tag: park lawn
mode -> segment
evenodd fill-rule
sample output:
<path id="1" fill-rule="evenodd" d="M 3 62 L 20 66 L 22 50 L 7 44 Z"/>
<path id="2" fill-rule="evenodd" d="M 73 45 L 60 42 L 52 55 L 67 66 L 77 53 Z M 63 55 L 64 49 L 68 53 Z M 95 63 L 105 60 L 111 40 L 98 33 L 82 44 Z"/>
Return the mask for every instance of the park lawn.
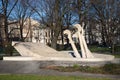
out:
<path id="1" fill-rule="evenodd" d="M 116 57 L 114 58 L 120 58 L 120 53 L 118 54 L 110 54 Z"/>
<path id="2" fill-rule="evenodd" d="M 46 76 L 32 75 L 0 75 L 0 80 L 110 80 L 112 79 L 102 78 L 91 78 L 83 77 L 69 76 Z"/>
<path id="3" fill-rule="evenodd" d="M 114 58 L 120 58 L 120 46 L 115 47 L 115 53 L 113 53 L 115 54 L 111 53 L 111 49 L 107 47 L 101 47 L 93 46 L 89 46 L 90 51 L 93 52 L 99 53 L 112 55 L 116 57 Z"/>

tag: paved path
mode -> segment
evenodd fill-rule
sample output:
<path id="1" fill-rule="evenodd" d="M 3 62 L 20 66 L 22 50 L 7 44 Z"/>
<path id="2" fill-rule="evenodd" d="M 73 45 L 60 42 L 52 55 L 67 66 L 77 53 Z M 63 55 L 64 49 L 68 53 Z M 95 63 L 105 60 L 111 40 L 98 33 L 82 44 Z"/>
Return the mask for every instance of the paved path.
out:
<path id="1" fill-rule="evenodd" d="M 0 74 L 30 74 L 45 75 L 52 75 L 56 76 L 54 75 L 63 76 L 79 76 L 88 77 L 92 77 L 99 78 L 97 77 L 101 78 L 100 77 L 106 78 L 110 78 L 114 80 L 120 80 L 120 75 L 110 75 L 96 74 L 85 73 L 77 72 L 61 72 L 53 70 L 41 69 L 40 67 L 47 65 L 45 64 L 49 65 L 50 63 L 50 62 L 46 62 L 42 61 L 44 62 L 40 61 L 42 62 L 34 61 L 0 61 Z M 54 62 L 51 62 L 52 63 L 54 64 Z"/>

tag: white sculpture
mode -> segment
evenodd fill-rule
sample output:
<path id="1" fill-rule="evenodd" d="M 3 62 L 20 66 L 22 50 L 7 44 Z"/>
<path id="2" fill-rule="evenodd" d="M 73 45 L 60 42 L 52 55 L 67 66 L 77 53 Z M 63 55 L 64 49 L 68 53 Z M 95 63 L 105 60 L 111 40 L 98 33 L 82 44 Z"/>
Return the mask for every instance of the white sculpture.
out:
<path id="1" fill-rule="evenodd" d="M 80 26 L 82 25 L 76 24 L 74 25 L 77 30 L 75 34 L 77 34 L 78 37 L 80 42 L 79 41 L 81 50 L 82 58 L 94 58 L 94 57 L 90 51 L 89 50 L 86 43 L 84 36 L 84 31 L 82 27 Z M 77 58 L 81 57 L 80 54 L 79 54 L 77 49 L 73 41 L 71 36 L 72 36 L 70 31 L 69 30 L 65 30 L 64 33 L 65 34 L 69 35 L 68 36 L 68 38 L 75 53 L 75 55 Z"/>
<path id="2" fill-rule="evenodd" d="M 80 26 L 82 25 L 76 24 L 74 25 L 77 30 L 77 33 L 79 38 L 81 50 L 82 54 L 82 58 L 93 58 L 94 57 L 88 48 L 84 37 L 84 32 L 83 27 Z"/>
<path id="3" fill-rule="evenodd" d="M 74 51 L 75 52 L 75 56 L 78 58 L 80 58 L 80 55 L 73 41 L 71 36 L 71 32 L 69 30 L 65 30 L 64 33 L 65 34 L 69 35 L 68 36 L 68 38 Z"/>

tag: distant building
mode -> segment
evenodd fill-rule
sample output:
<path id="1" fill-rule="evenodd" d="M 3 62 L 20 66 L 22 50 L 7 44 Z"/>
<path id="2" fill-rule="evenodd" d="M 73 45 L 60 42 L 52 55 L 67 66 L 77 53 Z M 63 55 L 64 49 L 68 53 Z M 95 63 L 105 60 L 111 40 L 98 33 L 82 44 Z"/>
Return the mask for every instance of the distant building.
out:
<path id="1" fill-rule="evenodd" d="M 25 23 L 24 21 L 23 32 L 23 36 L 25 39 L 25 41 L 29 42 L 33 42 L 37 43 L 35 42 L 47 44 L 50 40 L 50 38 L 49 40 L 50 36 L 49 32 L 50 34 L 50 29 L 48 28 L 44 28 L 44 25 L 39 23 L 38 21 L 31 18 L 30 19 L 26 19 Z M 19 30 L 20 27 L 17 21 L 9 21 L 10 25 L 9 23 L 9 29 L 8 29 L 10 34 L 10 38 L 11 37 L 15 40 L 19 40 L 20 38 L 20 28 Z"/>
<path id="2" fill-rule="evenodd" d="M 25 39 L 25 41 L 30 42 L 41 43 L 48 44 L 46 43 L 51 43 L 51 39 L 52 41 L 51 37 L 53 37 L 50 35 L 55 33 L 51 33 L 51 29 L 49 27 L 45 27 L 42 23 L 41 25 L 39 21 L 38 23 L 38 21 L 31 18 L 29 18 L 24 22 L 23 31 L 23 36 Z M 101 37 L 101 33 L 97 30 L 100 30 L 98 29 L 100 25 L 96 24 L 96 26 L 95 24 L 91 31 L 93 32 L 91 32 L 90 33 L 89 28 L 88 24 L 85 30 L 85 36 L 87 43 L 91 43 L 98 42 L 99 44 L 103 42 L 100 41 L 102 41 Z M 8 24 L 9 28 L 8 26 L 8 32 L 13 39 L 14 40 L 18 40 L 16 41 L 20 40 L 20 26 L 17 21 L 8 21 L 9 25 Z M 62 44 L 61 35 L 59 35 L 57 43 L 60 44 Z M 5 19 L 2 19 L 3 15 L 0 15 L 0 26 L 3 25 L 3 20 Z M 76 35 L 74 35 L 72 36 L 75 43 L 78 43 L 79 42 L 77 38 L 76 39 Z M 70 26 L 69 29 L 72 31 L 70 32 L 74 32 L 74 27 Z M 2 29 L 1 31 L 2 27 L 0 27 L 0 40 L 2 39 L 1 37 L 2 31 Z M 64 44 L 68 43 L 67 42 L 65 35 L 64 38 Z M 115 40 L 118 42 L 120 41 L 120 37 Z M 66 27 L 64 27 L 64 30 L 68 28 Z M 92 34 L 92 36 L 88 36 L 91 34 Z"/>

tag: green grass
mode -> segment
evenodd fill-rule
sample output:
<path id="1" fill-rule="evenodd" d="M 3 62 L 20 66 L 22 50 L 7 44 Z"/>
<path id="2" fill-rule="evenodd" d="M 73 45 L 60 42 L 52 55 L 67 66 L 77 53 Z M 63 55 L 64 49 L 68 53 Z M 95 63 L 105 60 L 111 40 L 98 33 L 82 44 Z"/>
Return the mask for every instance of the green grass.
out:
<path id="1" fill-rule="evenodd" d="M 4 53 L 4 51 L 2 47 L 0 47 L 0 54 Z"/>
<path id="2" fill-rule="evenodd" d="M 95 52 L 106 54 L 109 54 L 115 56 L 115 58 L 120 58 L 120 46 L 115 47 L 115 53 L 111 53 L 111 49 L 107 47 L 101 47 L 93 46 L 89 46 L 90 51 Z"/>
<path id="3" fill-rule="evenodd" d="M 0 80 L 110 80 L 112 79 L 102 78 L 91 78 L 83 77 L 69 76 L 46 76 L 32 75 L 0 75 Z"/>
<path id="4" fill-rule="evenodd" d="M 10 54 L 6 53 L 5 49 L 1 47 L 0 48 L 0 60 L 2 56 L 5 55 L 5 56 Z M 13 56 L 14 55 L 19 55 L 19 52 L 12 46 L 13 51 L 12 49 Z M 8 52 L 12 50 L 8 49 Z"/>
<path id="5" fill-rule="evenodd" d="M 0 60 L 3 60 L 3 56 L 0 56 Z"/>
<path id="6" fill-rule="evenodd" d="M 110 52 L 112 50 L 110 48 L 106 47 L 100 47 L 94 46 L 90 46 L 89 49 L 93 52 Z"/>
<path id="7" fill-rule="evenodd" d="M 110 54 L 116 57 L 114 58 L 120 58 L 120 53 L 118 54 Z"/>
<path id="8" fill-rule="evenodd" d="M 93 52 L 111 52 L 111 48 L 107 47 L 99 47 L 96 45 L 92 46 L 89 46 L 89 49 Z M 120 51 L 120 46 L 115 46 L 115 53 L 119 53 Z"/>

